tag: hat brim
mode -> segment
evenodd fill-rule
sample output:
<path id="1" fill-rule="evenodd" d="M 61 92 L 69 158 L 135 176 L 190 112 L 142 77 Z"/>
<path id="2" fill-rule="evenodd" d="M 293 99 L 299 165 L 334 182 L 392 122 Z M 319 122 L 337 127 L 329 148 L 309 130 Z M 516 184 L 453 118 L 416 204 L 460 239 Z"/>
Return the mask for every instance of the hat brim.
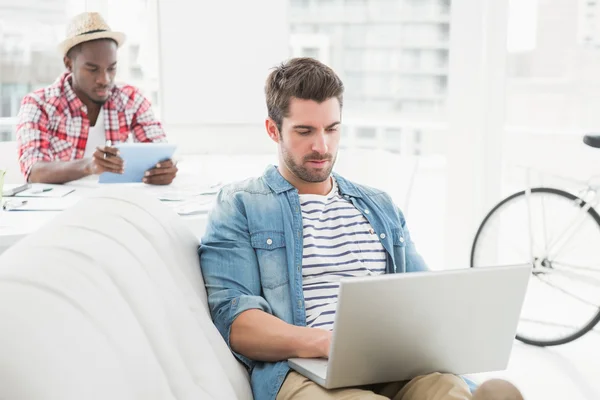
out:
<path id="1" fill-rule="evenodd" d="M 104 32 L 98 32 L 76 36 L 65 40 L 59 44 L 58 48 L 60 52 L 65 57 L 70 49 L 81 43 L 87 42 L 100 39 L 111 39 L 116 42 L 118 47 L 121 47 L 125 41 L 126 37 L 125 33 L 119 32 L 106 31 Z"/>

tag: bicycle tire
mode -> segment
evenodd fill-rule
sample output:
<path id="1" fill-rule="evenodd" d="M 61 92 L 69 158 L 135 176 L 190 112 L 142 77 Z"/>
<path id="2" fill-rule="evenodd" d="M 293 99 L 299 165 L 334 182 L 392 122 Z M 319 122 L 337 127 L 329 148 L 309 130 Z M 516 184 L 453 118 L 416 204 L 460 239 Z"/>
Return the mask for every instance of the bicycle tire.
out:
<path id="1" fill-rule="evenodd" d="M 562 338 L 554 340 L 536 340 L 521 336 L 517 333 L 516 339 L 524 343 L 540 347 L 545 347 L 562 345 L 576 340 L 590 331 L 600 322 L 600 308 L 595 317 L 592 317 L 589 323 L 585 325 L 574 333 Z M 472 245 L 470 257 L 470 267 L 474 268 L 475 259 L 478 241 L 484 229 L 486 224 L 494 214 L 500 210 L 504 205 L 521 196 L 525 196 L 526 192 L 525 190 L 515 193 L 505 198 L 490 210 L 483 220 L 478 229 Z M 587 204 L 584 200 L 568 192 L 558 189 L 546 187 L 531 188 L 531 193 L 546 193 L 564 197 L 571 201 L 577 201 L 582 209 Z M 600 228 L 600 216 L 592 207 L 587 211 Z"/>

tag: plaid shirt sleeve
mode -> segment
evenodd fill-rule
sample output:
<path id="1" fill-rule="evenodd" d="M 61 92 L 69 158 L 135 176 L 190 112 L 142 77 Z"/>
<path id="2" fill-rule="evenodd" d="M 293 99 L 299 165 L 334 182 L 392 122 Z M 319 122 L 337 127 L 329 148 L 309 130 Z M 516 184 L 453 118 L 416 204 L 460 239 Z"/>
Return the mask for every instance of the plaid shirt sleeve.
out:
<path id="1" fill-rule="evenodd" d="M 48 117 L 38 96 L 34 94 L 28 95 L 23 99 L 18 115 L 17 130 L 17 144 L 20 169 L 28 182 L 33 165 L 39 161 L 52 161 L 52 155 L 50 141 L 50 137 L 47 130 L 48 122 Z"/>
<path id="2" fill-rule="evenodd" d="M 156 118 L 153 113 L 150 101 L 136 88 L 132 88 L 132 92 L 129 96 L 129 103 L 127 107 L 133 109 L 133 115 L 130 128 L 133 132 L 137 142 L 166 142 L 166 136 L 161 124 Z"/>

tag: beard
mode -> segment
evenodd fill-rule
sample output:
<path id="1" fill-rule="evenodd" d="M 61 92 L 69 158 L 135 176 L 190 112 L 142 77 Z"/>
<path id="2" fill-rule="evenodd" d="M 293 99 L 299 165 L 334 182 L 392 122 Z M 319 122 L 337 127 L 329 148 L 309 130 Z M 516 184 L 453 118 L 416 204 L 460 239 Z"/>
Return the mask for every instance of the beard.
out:
<path id="1" fill-rule="evenodd" d="M 330 177 L 337 155 L 333 155 L 330 153 L 323 154 L 313 153 L 304 157 L 301 164 L 297 164 L 291 155 L 286 149 L 282 147 L 283 158 L 287 168 L 297 177 L 305 182 L 316 183 L 324 182 Z M 311 161 L 322 161 L 325 160 L 331 161 L 324 168 L 316 169 L 308 168 L 304 166 L 305 163 Z"/>
<path id="2" fill-rule="evenodd" d="M 99 106 L 103 106 L 108 100 L 108 98 L 103 100 L 89 99 L 94 103 Z"/>

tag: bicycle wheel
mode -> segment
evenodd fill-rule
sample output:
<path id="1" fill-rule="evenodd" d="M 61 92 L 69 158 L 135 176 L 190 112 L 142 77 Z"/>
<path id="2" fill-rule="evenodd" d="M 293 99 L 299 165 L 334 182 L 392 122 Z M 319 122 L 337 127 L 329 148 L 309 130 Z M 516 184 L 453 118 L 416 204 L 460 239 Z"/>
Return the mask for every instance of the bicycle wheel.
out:
<path id="1" fill-rule="evenodd" d="M 592 329 L 600 320 L 600 217 L 593 208 L 585 210 L 586 204 L 582 199 L 568 192 L 551 188 L 533 188 L 528 196 L 525 191 L 518 192 L 504 199 L 492 209 L 484 219 L 476 234 L 471 251 L 471 267 L 514 265 L 532 265 L 532 272 L 517 331 L 517 339 L 528 344 L 540 346 L 561 345 L 577 339 Z"/>

